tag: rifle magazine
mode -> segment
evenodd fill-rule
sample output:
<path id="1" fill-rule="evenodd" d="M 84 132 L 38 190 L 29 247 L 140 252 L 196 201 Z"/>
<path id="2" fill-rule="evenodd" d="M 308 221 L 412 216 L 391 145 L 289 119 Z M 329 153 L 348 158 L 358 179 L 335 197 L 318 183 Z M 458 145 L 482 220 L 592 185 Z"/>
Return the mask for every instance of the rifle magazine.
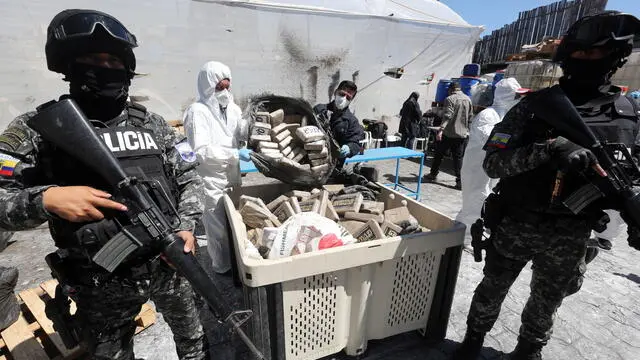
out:
<path id="1" fill-rule="evenodd" d="M 97 252 L 93 258 L 94 262 L 108 271 L 112 272 L 134 251 L 140 246 L 130 238 L 131 234 L 122 230 L 112 238 Z"/>

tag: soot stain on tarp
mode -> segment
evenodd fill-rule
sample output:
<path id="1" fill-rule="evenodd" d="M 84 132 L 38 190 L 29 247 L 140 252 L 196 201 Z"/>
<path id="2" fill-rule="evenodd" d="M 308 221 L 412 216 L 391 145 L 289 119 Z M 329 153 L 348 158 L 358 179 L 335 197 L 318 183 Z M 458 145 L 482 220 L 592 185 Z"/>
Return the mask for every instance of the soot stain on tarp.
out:
<path id="1" fill-rule="evenodd" d="M 350 50 L 347 49 L 335 49 L 331 54 L 323 56 L 314 56 L 310 54 L 305 50 L 305 46 L 298 40 L 294 34 L 285 30 L 281 30 L 280 36 L 285 50 L 293 63 L 300 64 L 307 64 L 318 65 L 323 68 L 331 68 L 340 64 L 344 59 Z"/>
<path id="2" fill-rule="evenodd" d="M 307 85 L 308 87 L 311 91 L 309 95 L 310 95 L 310 100 L 314 103 L 316 102 L 317 98 L 317 94 L 318 72 L 318 66 L 312 66 L 307 70 L 308 80 Z"/>
<path id="3" fill-rule="evenodd" d="M 297 68 L 301 65 L 311 66 L 306 69 L 307 77 L 307 81 L 306 85 L 310 91 L 308 95 L 309 100 L 315 103 L 317 100 L 317 89 L 319 78 L 321 75 L 320 70 L 335 70 L 330 76 L 331 81 L 327 89 L 328 93 L 328 100 L 331 101 L 334 93 L 340 81 L 340 71 L 339 66 L 344 60 L 349 53 L 349 49 L 338 49 L 332 50 L 330 54 L 322 56 L 313 56 L 307 49 L 307 47 L 294 33 L 283 28 L 280 32 L 280 37 L 284 48 L 289 58 L 289 66 Z M 302 81 L 300 84 L 300 93 L 304 98 L 304 85 Z M 357 71 L 351 75 L 354 80 L 358 77 L 359 72 Z"/>
<path id="4" fill-rule="evenodd" d="M 331 76 L 331 83 L 329 84 L 328 91 L 328 97 L 329 101 L 332 101 L 333 95 L 339 84 L 341 75 L 339 70 L 338 70 L 333 74 Z"/>
<path id="5" fill-rule="evenodd" d="M 293 62 L 298 63 L 307 63 L 307 55 L 301 44 L 296 40 L 294 35 L 282 29 L 280 36 L 282 40 L 283 45 L 287 53 L 290 57 Z"/>

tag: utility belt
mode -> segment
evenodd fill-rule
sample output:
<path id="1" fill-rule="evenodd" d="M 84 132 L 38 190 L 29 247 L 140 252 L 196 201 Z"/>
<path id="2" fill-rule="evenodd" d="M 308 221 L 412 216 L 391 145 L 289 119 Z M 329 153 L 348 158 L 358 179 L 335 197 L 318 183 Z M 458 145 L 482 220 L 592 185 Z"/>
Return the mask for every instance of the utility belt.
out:
<path id="1" fill-rule="evenodd" d="M 511 204 L 497 193 L 491 193 L 485 201 L 482 211 L 482 217 L 487 228 L 494 230 L 502 222 L 503 218 L 507 216 L 518 219 L 524 222 L 533 223 L 537 223 L 556 220 L 557 219 L 573 219 L 577 220 L 582 219 L 588 221 L 592 226 L 596 226 L 607 213 L 599 209 L 587 209 L 576 215 L 561 205 L 554 205 L 543 207 L 526 208 L 519 204 Z"/>
<path id="2" fill-rule="evenodd" d="M 87 261 L 80 249 L 68 249 L 64 258 L 57 252 L 51 253 L 46 256 L 46 260 L 52 272 L 53 277 L 57 279 L 59 283 L 74 286 L 99 287 L 109 281 L 137 281 L 150 280 L 153 274 L 158 271 L 165 271 L 170 270 L 168 265 L 157 257 L 153 259 L 146 260 L 140 259 L 140 263 L 129 266 L 125 263 L 111 274 L 94 263 Z"/>
<path id="3" fill-rule="evenodd" d="M 551 208 L 537 211 L 537 209 L 524 209 L 520 207 L 508 204 L 501 196 L 495 193 L 491 193 L 485 201 L 482 209 L 481 216 L 470 228 L 470 232 L 472 239 L 471 243 L 474 251 L 474 257 L 476 262 L 482 261 L 482 250 L 490 251 L 491 247 L 491 241 L 498 227 L 506 216 L 528 223 L 538 224 L 550 221 L 557 221 L 565 218 L 569 218 L 573 220 L 585 220 L 590 226 L 590 228 L 598 232 L 604 231 L 608 222 L 610 221 L 609 216 L 603 211 L 599 209 L 595 209 L 578 214 L 574 214 L 564 209 L 557 209 Z"/>

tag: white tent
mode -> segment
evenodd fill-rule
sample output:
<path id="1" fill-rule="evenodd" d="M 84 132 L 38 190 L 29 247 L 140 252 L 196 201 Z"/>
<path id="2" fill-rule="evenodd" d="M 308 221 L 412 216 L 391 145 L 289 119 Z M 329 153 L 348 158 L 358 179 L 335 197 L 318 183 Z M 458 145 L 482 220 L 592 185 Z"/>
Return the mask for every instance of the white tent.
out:
<path id="1" fill-rule="evenodd" d="M 459 75 L 464 64 L 470 62 L 473 48 L 482 28 L 470 25 L 444 4 L 430 0 L 320 0 L 236 1 L 181 0 L 132 1 L 124 0 L 99 1 L 95 0 L 34 0 L 24 1 L 0 0 L 0 11 L 3 15 L 3 33 L 0 37 L 0 127 L 4 128 L 12 118 L 64 93 L 68 88 L 59 75 L 47 70 L 44 52 L 47 24 L 57 12 L 66 8 L 91 8 L 107 12 L 117 17 L 137 36 L 140 45 L 135 51 L 138 62 L 137 72 L 147 74 L 135 79 L 130 94 L 149 98 L 144 104 L 168 120 L 181 118 L 182 111 L 195 97 L 197 72 L 203 63 L 210 60 L 222 61 L 231 67 L 233 78 L 232 90 L 240 103 L 255 95 L 267 92 L 291 96 L 302 96 L 313 104 L 328 101 L 332 91 L 341 79 L 355 80 L 361 90 L 352 106 L 359 118 L 378 118 L 383 115 L 395 115 L 411 91 L 420 90 L 422 106 L 432 101 L 438 79 Z M 399 80 L 383 75 L 385 70 L 404 66 L 404 74 Z M 436 75 L 431 86 L 419 85 L 432 72 Z"/>

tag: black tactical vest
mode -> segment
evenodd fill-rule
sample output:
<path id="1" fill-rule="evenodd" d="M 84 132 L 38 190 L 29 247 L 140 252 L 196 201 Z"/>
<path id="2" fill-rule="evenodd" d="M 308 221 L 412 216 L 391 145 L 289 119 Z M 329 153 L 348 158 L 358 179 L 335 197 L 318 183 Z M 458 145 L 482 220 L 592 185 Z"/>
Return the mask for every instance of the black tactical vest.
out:
<path id="1" fill-rule="evenodd" d="M 636 110 L 630 100 L 623 96 L 619 96 L 608 110 L 601 114 L 591 116 L 587 113 L 581 113 L 583 119 L 600 142 L 619 143 L 624 143 L 629 149 L 634 145 L 638 131 L 638 120 L 640 116 L 640 110 Z"/>
<path id="2" fill-rule="evenodd" d="M 116 126 L 96 129 L 97 133 L 120 162 L 127 174 L 142 180 L 157 180 L 160 186 L 151 193 L 165 214 L 170 215 L 170 206 L 176 205 L 178 195 L 175 180 L 170 180 L 166 174 L 163 156 L 163 143 L 152 131 L 143 127 L 146 122 L 146 108 L 137 104 L 129 104 L 125 126 Z M 124 214 L 114 211 L 105 211 L 105 220 L 91 223 L 73 223 L 60 219 L 52 219 L 49 223 L 50 232 L 58 248 L 81 248 L 88 256 L 92 256 L 113 236 L 120 231 L 115 221 L 127 226 L 129 222 Z M 118 194 L 100 176 L 63 151 L 45 143 L 39 153 L 44 175 L 43 183 L 64 186 L 90 186 L 115 195 Z M 169 205 L 160 195 L 161 191 L 165 192 L 171 201 Z M 123 201 L 115 197 L 115 201 Z"/>
<path id="3" fill-rule="evenodd" d="M 501 179 L 499 187 L 501 196 L 509 205 L 528 209 L 533 211 L 566 214 L 571 212 L 559 203 L 582 186 L 586 184 L 586 180 L 583 176 L 575 174 L 564 174 L 562 190 L 555 207 L 550 203 L 557 174 L 557 170 L 555 166 L 549 163 L 528 172 L 511 177 Z M 583 120 L 601 142 L 622 143 L 632 150 L 639 128 L 640 114 L 626 97 L 620 96 L 614 102 L 595 113 L 578 108 Z M 526 143 L 530 143 L 559 136 L 571 137 L 557 132 L 540 119 L 533 118 L 528 123 L 523 137 Z"/>

